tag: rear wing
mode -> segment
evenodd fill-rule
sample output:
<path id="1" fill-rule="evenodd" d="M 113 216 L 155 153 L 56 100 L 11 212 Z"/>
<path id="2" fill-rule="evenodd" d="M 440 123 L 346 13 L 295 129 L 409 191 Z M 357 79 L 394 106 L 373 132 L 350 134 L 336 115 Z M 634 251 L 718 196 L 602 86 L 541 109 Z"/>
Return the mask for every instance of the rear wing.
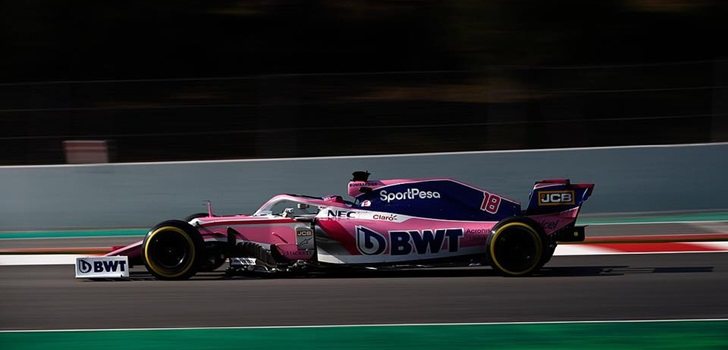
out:
<path id="1" fill-rule="evenodd" d="M 530 195 L 528 206 L 525 213 L 527 215 L 533 215 L 555 213 L 580 207 L 590 196 L 594 188 L 594 184 L 571 184 L 569 179 L 550 179 L 536 182 Z"/>

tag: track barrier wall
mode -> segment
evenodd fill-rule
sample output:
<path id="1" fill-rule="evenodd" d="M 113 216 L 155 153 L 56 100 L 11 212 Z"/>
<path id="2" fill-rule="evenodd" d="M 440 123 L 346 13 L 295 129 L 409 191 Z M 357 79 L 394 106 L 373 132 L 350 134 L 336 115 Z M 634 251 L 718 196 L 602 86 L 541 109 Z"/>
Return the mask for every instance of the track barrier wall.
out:
<path id="1" fill-rule="evenodd" d="M 346 194 L 346 184 L 354 170 L 369 170 L 373 179 L 401 178 L 451 177 L 525 203 L 534 181 L 549 178 L 570 178 L 573 182 L 596 183 L 595 192 L 583 208 L 584 214 L 712 210 L 728 208 L 728 143 L 706 144 L 480 152 L 402 155 L 159 163 L 34 166 L 0 166 L 0 213 L 0 231 L 17 230 L 116 227 L 147 227 L 165 219 L 182 218 L 193 213 L 206 211 L 205 200 L 211 200 L 216 214 L 250 213 L 275 193 L 294 193 L 314 195 Z"/>

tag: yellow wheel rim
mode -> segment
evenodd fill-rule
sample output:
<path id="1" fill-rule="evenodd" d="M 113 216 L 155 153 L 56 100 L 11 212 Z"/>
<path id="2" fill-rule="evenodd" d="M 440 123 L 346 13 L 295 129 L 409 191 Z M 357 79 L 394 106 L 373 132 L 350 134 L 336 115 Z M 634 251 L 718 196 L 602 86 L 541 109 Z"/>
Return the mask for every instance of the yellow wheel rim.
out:
<path id="1" fill-rule="evenodd" d="M 543 253 L 543 245 L 541 237 L 535 229 L 527 224 L 519 222 L 510 222 L 498 228 L 491 239 L 489 247 L 489 251 L 492 263 L 500 270 L 505 272 L 510 275 L 524 275 L 532 271 L 537 267 Z M 499 238 L 502 233 L 513 227 L 519 227 L 526 230 L 533 239 L 536 244 L 536 258 L 532 266 L 523 271 L 512 271 L 502 266 L 496 257 L 495 243 Z"/>
<path id="2" fill-rule="evenodd" d="M 161 276 L 168 278 L 175 278 L 181 276 L 187 272 L 192 266 L 194 264 L 196 252 L 194 243 L 189 234 L 180 228 L 173 226 L 164 226 L 156 229 L 148 235 L 143 251 L 144 257 L 150 269 Z M 158 265 L 151 257 L 149 249 L 149 242 L 162 232 L 169 232 L 169 231 L 177 233 L 184 238 L 190 250 L 190 255 L 191 257 L 181 270 L 175 273 L 169 273 L 166 268 Z"/>

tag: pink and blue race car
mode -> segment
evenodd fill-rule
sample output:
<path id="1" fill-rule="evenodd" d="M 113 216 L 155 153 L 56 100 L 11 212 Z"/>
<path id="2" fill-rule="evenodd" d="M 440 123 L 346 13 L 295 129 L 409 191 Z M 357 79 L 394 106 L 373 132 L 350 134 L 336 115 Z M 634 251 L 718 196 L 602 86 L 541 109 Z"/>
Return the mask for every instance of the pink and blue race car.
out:
<path id="1" fill-rule="evenodd" d="M 208 204 L 208 213 L 194 215 L 184 220 L 165 221 L 153 227 L 142 241 L 113 250 L 94 264 L 100 268 L 119 265 L 102 260 L 123 258 L 129 264 L 143 264 L 154 277 L 168 280 L 189 278 L 198 272 L 216 270 L 227 262 L 229 273 L 252 271 L 275 272 L 341 267 L 464 266 L 487 264 L 504 276 L 522 276 L 532 274 L 549 261 L 558 242 L 584 240 L 584 227 L 574 226 L 583 202 L 592 194 L 594 184 L 573 184 L 565 179 L 536 181 L 525 211 L 518 202 L 491 192 L 451 179 L 415 179 L 369 180 L 369 172 L 357 171 L 348 185 L 348 194 L 354 201 L 346 201 L 340 196 L 316 197 L 288 194 L 274 196 L 251 215 L 214 215 Z M 80 258 L 76 267 L 78 276 L 79 270 L 92 270 L 92 264 Z"/>

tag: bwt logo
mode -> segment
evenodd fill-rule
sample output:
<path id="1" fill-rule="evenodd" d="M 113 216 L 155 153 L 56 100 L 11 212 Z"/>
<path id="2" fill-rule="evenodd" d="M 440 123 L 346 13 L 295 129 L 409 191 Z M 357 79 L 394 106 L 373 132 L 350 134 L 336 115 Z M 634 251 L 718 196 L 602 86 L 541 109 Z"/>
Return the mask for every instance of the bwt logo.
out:
<path id="1" fill-rule="evenodd" d="M 399 200 L 426 199 L 437 199 L 441 198 L 440 192 L 434 191 L 422 191 L 417 188 L 408 188 L 405 192 L 401 192 L 389 193 L 385 190 L 380 191 L 380 200 L 385 201 L 388 203 L 392 201 Z"/>
<path id="2" fill-rule="evenodd" d="M 543 206 L 554 205 L 571 205 L 575 204 L 575 200 L 574 191 L 543 191 L 538 193 L 538 204 Z"/>
<path id="3" fill-rule="evenodd" d="M 390 255 L 427 254 L 435 254 L 445 249 L 449 252 L 457 252 L 459 249 L 459 242 L 464 233 L 463 228 L 450 229 L 393 231 L 389 231 L 389 243 L 384 235 L 362 226 L 356 226 L 356 233 L 357 247 L 362 254 L 369 255 L 376 255 L 384 253 L 389 245 Z"/>
<path id="4" fill-rule="evenodd" d="M 384 236 L 372 230 L 362 226 L 356 226 L 356 235 L 357 247 L 362 254 L 369 255 L 375 255 L 382 254 L 386 250 L 387 246 L 386 240 Z"/>
<path id="5" fill-rule="evenodd" d="M 91 263 L 83 259 L 79 261 L 79 271 L 83 274 L 93 272 L 97 273 L 106 272 L 122 272 L 126 271 L 126 261 L 94 261 Z"/>

